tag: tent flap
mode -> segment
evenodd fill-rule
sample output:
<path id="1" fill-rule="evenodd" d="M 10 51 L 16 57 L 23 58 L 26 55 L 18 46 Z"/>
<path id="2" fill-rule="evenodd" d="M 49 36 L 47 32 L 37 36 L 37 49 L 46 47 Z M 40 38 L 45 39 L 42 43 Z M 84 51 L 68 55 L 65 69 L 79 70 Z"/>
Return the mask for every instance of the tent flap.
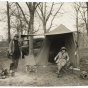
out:
<path id="1" fill-rule="evenodd" d="M 46 37 L 44 43 L 44 44 L 38 56 L 37 55 L 36 64 L 39 65 L 47 65 L 48 59 L 47 59 L 49 55 L 50 42 L 49 41 Z"/>

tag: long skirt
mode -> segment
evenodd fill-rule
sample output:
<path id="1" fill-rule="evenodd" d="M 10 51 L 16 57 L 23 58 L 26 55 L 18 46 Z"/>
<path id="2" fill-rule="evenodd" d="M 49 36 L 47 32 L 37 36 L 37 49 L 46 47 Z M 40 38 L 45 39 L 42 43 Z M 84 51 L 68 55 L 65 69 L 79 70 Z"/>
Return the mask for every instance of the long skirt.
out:
<path id="1" fill-rule="evenodd" d="M 20 50 L 15 50 L 12 55 L 12 59 L 17 60 L 15 59 L 19 59 L 21 54 L 20 55 Z"/>

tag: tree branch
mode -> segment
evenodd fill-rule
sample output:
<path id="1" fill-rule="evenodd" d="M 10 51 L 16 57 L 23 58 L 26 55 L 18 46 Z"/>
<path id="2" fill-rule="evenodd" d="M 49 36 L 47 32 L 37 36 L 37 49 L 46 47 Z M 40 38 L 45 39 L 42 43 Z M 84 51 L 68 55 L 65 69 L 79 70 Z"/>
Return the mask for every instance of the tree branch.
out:
<path id="1" fill-rule="evenodd" d="M 16 2 L 17 5 L 20 9 L 22 13 L 27 24 L 28 24 L 28 22 L 22 9 L 20 5 Z"/>
<path id="2" fill-rule="evenodd" d="M 86 22 L 85 18 L 82 13 L 83 12 L 79 11 L 81 15 L 83 20 L 85 21 L 83 22 Z"/>
<path id="3" fill-rule="evenodd" d="M 29 9 L 29 5 L 26 1 L 26 5 L 28 6 Z"/>
<path id="4" fill-rule="evenodd" d="M 33 2 L 33 11 L 37 10 L 36 9 L 36 6 L 37 2 Z"/>
<path id="5" fill-rule="evenodd" d="M 43 12 L 42 7 L 44 6 L 38 5 L 39 10 L 41 11 L 42 16 L 43 18 Z M 40 8 L 40 6 L 41 6 L 41 7 Z"/>
<path id="6" fill-rule="evenodd" d="M 43 20 L 41 16 L 40 15 L 36 9 L 36 11 L 37 13 L 42 22 L 43 22 Z"/>
<path id="7" fill-rule="evenodd" d="M 53 2 L 49 13 L 46 19 L 46 23 L 47 22 L 51 14 L 53 8 L 54 2 Z"/>
<path id="8" fill-rule="evenodd" d="M 18 9 L 15 8 L 10 14 L 10 16 L 14 14 L 14 12 Z"/>
<path id="9" fill-rule="evenodd" d="M 36 4 L 35 9 L 39 6 L 41 2 L 40 2 Z"/>
<path id="10" fill-rule="evenodd" d="M 49 27 L 47 31 L 48 33 L 52 25 L 54 19 L 58 12 L 61 8 L 64 3 L 62 3 L 58 10 L 56 12 L 51 21 L 50 27 Z"/>
<path id="11" fill-rule="evenodd" d="M 39 25 L 38 29 L 32 33 L 38 32 L 41 25 Z"/>
<path id="12" fill-rule="evenodd" d="M 26 3 L 28 7 L 30 13 L 32 10 L 32 2 L 27 3 L 26 1 Z"/>

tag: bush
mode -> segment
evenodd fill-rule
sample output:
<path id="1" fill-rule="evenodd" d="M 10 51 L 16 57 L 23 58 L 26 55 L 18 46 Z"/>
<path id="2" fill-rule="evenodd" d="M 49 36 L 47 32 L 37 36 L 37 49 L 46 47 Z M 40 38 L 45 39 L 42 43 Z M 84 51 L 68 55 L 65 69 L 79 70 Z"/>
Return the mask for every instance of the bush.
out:
<path id="1" fill-rule="evenodd" d="M 0 41 L 0 47 L 8 47 L 9 45 L 10 44 L 6 41 Z"/>

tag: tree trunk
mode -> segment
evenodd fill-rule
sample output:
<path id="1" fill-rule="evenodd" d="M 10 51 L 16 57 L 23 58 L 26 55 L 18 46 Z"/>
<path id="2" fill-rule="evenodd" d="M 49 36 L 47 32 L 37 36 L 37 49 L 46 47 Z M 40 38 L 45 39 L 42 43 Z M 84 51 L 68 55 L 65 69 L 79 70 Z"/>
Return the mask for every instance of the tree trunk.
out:
<path id="1" fill-rule="evenodd" d="M 29 31 L 30 29 L 30 34 L 33 34 L 34 26 L 33 28 L 34 20 L 34 12 L 32 13 L 31 11 L 30 16 L 30 20 L 29 24 L 30 22 L 29 26 L 30 24 L 29 29 L 30 27 Z M 34 51 L 33 53 L 33 36 L 29 36 L 29 41 L 30 39 L 29 44 L 29 55 L 33 55 Z"/>
<path id="2" fill-rule="evenodd" d="M 20 26 L 21 36 L 23 33 L 23 29 L 22 20 L 20 18 Z"/>
<path id="3" fill-rule="evenodd" d="M 7 0 L 7 16 L 8 22 L 7 20 L 8 26 L 8 41 L 9 43 L 11 38 L 10 33 L 10 22 L 9 9 L 9 4 Z"/>
<path id="4" fill-rule="evenodd" d="M 76 52 L 79 53 L 79 37 L 78 24 L 78 10 L 76 10 L 77 15 L 76 18 L 76 22 L 77 34 L 77 41 Z M 80 61 L 79 57 L 80 58 L 80 56 L 78 56 L 78 53 L 76 56 L 77 61 L 76 59 L 76 66 L 79 67 Z"/>
<path id="5" fill-rule="evenodd" d="M 76 22 L 77 34 L 77 45 L 79 42 L 79 36 L 78 25 L 78 10 L 77 12 Z"/>
<path id="6" fill-rule="evenodd" d="M 46 22 L 43 22 L 43 28 L 45 34 L 46 32 Z"/>

